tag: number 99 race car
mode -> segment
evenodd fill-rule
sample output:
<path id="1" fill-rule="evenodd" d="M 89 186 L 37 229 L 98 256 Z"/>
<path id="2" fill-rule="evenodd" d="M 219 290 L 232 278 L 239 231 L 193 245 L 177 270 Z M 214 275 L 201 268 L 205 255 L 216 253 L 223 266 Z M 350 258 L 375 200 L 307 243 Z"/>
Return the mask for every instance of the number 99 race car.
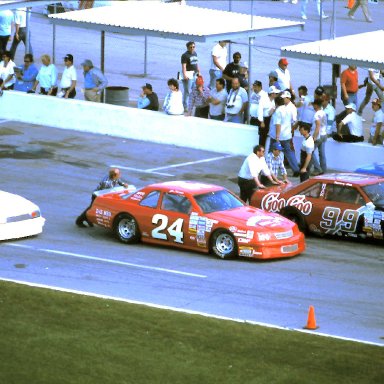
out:
<path id="1" fill-rule="evenodd" d="M 248 207 L 236 196 L 222 187 L 195 182 L 175 181 L 150 185 L 134 192 L 124 191 L 110 191 L 97 196 L 87 214 L 88 220 L 92 223 L 112 230 L 120 241 L 127 243 L 133 243 L 138 241 L 199 251 L 207 253 L 212 251 L 215 255 L 223 259 L 239 256 L 260 259 L 285 258 L 297 255 L 305 250 L 304 236 L 299 230 L 296 224 L 276 213 L 267 213 L 253 207 Z"/>
<path id="2" fill-rule="evenodd" d="M 251 205 L 270 212 L 277 212 L 297 223 L 301 231 L 308 231 L 321 235 L 343 235 L 349 237 L 373 238 L 383 240 L 384 236 L 384 178 L 371 175 L 348 173 L 320 175 L 295 186 L 289 185 L 274 187 L 264 190 L 255 191 L 251 199 Z"/>

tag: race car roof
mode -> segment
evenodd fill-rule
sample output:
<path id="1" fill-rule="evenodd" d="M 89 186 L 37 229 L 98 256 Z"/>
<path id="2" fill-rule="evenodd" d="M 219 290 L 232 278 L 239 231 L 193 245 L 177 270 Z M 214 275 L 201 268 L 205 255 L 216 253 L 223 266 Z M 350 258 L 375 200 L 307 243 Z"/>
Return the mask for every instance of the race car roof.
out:
<path id="1" fill-rule="evenodd" d="M 192 40 L 201 42 L 227 40 L 243 38 L 248 38 L 299 31 L 303 30 L 304 23 L 267 17 L 253 16 L 246 14 L 204 8 L 175 3 L 166 3 L 158 1 L 116 1 L 109 6 L 49 15 L 54 24 L 78 27 L 132 35 L 142 35 L 187 40 Z M 212 20 L 221 20 L 213 24 Z"/>
<path id="2" fill-rule="evenodd" d="M 348 184 L 364 185 L 369 184 L 375 183 L 379 181 L 384 182 L 384 178 L 379 176 L 363 174 L 355 173 L 332 173 L 314 177 L 313 179 L 318 180 L 324 180 L 338 182 Z"/>
<path id="3" fill-rule="evenodd" d="M 213 191 L 221 190 L 225 188 L 212 184 L 208 184 L 195 181 L 168 181 L 170 182 L 159 183 L 150 185 L 151 188 L 166 190 L 172 192 L 185 192 L 193 194 L 200 193 L 204 193 Z"/>

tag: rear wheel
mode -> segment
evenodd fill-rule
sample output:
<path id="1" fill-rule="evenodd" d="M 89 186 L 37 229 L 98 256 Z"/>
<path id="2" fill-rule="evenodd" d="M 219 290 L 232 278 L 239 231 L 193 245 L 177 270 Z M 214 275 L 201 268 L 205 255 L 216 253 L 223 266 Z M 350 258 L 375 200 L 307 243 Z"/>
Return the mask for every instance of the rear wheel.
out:
<path id="1" fill-rule="evenodd" d="M 237 246 L 236 241 L 232 234 L 227 231 L 223 230 L 217 230 L 212 236 L 211 248 L 214 254 L 220 258 L 224 259 L 228 259 L 233 258 L 237 255 Z"/>
<path id="2" fill-rule="evenodd" d="M 121 242 L 125 243 L 130 244 L 138 242 L 140 235 L 138 225 L 134 217 L 128 214 L 122 214 L 117 217 L 114 227 L 114 232 L 116 236 Z"/>

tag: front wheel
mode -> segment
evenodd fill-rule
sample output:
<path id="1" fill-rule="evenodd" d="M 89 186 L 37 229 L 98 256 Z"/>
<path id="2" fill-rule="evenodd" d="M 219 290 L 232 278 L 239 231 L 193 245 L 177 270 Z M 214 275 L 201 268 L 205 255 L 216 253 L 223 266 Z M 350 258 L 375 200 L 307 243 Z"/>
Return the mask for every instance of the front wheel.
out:
<path id="1" fill-rule="evenodd" d="M 220 258 L 225 259 L 229 259 L 237 256 L 237 245 L 235 239 L 232 234 L 224 230 L 217 230 L 212 236 L 212 240 L 211 244 L 212 248 L 214 254 Z"/>
<path id="2" fill-rule="evenodd" d="M 283 211 L 282 210 L 281 214 L 288 219 L 297 224 L 298 227 L 301 232 L 305 233 L 307 230 L 307 226 L 305 220 L 302 215 L 298 210 L 294 209 L 287 209 Z"/>
<path id="3" fill-rule="evenodd" d="M 128 214 L 122 214 L 118 216 L 115 222 L 114 228 L 114 232 L 116 236 L 121 242 L 125 243 L 130 244 L 138 242 L 140 235 L 139 228 L 137 223 L 134 217 Z"/>

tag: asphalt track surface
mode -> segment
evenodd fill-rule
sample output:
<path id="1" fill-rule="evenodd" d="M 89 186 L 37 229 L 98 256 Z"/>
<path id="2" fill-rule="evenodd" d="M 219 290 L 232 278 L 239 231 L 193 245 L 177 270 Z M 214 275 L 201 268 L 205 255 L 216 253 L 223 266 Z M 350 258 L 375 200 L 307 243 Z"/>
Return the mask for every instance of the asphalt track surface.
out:
<path id="1" fill-rule="evenodd" d="M 379 245 L 311 237 L 307 238 L 307 251 L 299 257 L 269 262 L 243 260 L 223 261 L 209 255 L 141 244 L 129 246 L 118 242 L 112 234 L 100 228 L 77 228 L 74 223 L 76 217 L 89 202 L 91 193 L 110 165 L 120 165 L 127 181 L 138 186 L 160 181 L 182 179 L 198 180 L 223 185 L 238 193 L 237 186 L 233 181 L 243 158 L 171 146 L 154 144 L 52 128 L 0 121 L 0 166 L 1 189 L 22 195 L 38 204 L 47 220 L 43 234 L 33 238 L 0 243 L 0 278 L 27 282 L 115 297 L 210 314 L 298 329 L 306 324 L 309 305 L 314 305 L 318 330 L 313 332 L 349 338 L 384 345 L 383 316 L 383 246 Z"/>

